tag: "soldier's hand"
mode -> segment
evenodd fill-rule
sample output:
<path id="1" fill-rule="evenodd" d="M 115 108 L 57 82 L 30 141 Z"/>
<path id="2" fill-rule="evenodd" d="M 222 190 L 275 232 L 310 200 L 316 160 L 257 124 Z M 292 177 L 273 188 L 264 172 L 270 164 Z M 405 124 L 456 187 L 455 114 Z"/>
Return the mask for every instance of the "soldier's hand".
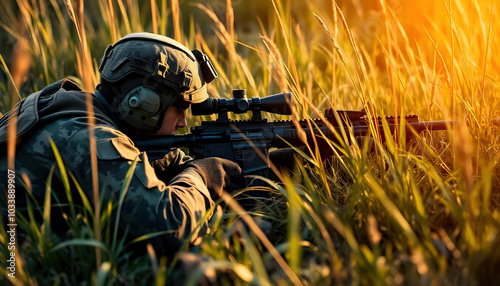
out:
<path id="1" fill-rule="evenodd" d="M 214 158 L 210 158 L 198 159 L 187 162 L 184 166 L 186 168 L 193 168 L 203 179 L 208 189 L 214 198 L 219 197 L 224 189 L 233 190 L 239 186 L 240 179 L 239 176 L 242 171 L 238 164 L 226 159 L 212 157 Z"/>

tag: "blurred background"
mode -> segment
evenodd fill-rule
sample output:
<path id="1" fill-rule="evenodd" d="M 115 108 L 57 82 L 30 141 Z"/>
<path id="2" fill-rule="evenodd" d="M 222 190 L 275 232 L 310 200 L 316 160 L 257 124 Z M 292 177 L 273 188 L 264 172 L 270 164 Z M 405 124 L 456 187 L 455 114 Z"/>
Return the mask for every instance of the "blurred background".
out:
<path id="1" fill-rule="evenodd" d="M 318 19 L 323 21 L 349 63 L 356 52 L 361 56 L 364 67 L 349 67 L 353 73 L 363 69 L 376 68 L 377 86 L 393 86 L 391 93 L 405 93 L 409 90 L 405 81 L 403 90 L 395 83 L 397 75 L 388 69 L 388 57 L 396 69 L 411 62 L 412 67 L 399 77 L 412 81 L 422 81 L 422 76 L 439 78 L 446 68 L 450 78 L 452 59 L 463 60 L 468 69 L 484 70 L 491 77 L 490 69 L 498 71 L 498 60 L 491 60 L 498 52 L 498 38 L 489 36 L 498 25 L 498 15 L 491 11 L 498 10 L 493 1 L 468 1 L 353 0 L 333 1 L 328 0 L 304 1 L 254 1 L 233 0 L 198 1 L 166 0 L 149 1 L 131 0 L 105 1 L 52 1 L 5 0 L 0 8 L 0 54 L 5 62 L 0 75 L 1 113 L 10 108 L 11 98 L 16 98 L 13 81 L 20 91 L 21 98 L 63 77 L 71 77 L 86 89 L 91 89 L 98 80 L 96 69 L 105 47 L 130 32 L 145 31 L 161 33 L 177 39 L 189 47 L 208 50 L 225 78 L 214 85 L 215 96 L 228 95 L 233 87 L 248 87 L 260 96 L 280 90 L 271 79 L 270 61 L 261 56 L 268 51 L 263 45 L 262 35 L 271 39 L 289 65 L 291 57 L 302 75 L 308 70 L 315 77 L 299 76 L 303 85 L 314 85 L 304 92 L 314 92 L 308 96 L 316 97 L 319 90 L 311 81 L 317 81 L 325 93 L 342 108 L 362 108 L 362 100 L 352 99 L 369 90 L 358 90 L 353 97 L 354 82 L 346 77 L 346 68 L 338 68 L 331 41 Z M 421 83 L 415 93 L 429 92 L 432 88 L 425 89 Z M 436 75 L 421 74 L 428 66 Z M 456 28 L 452 37 L 452 22 Z M 7 69 L 13 77 L 8 80 Z M 485 52 L 489 41 L 489 51 Z"/>
<path id="2" fill-rule="evenodd" d="M 500 116 L 500 4 L 493 0 L 341 0 L 294 1 L 290 0 L 246 1 L 240 0 L 186 1 L 180 0 L 2 0 L 0 7 L 0 112 L 5 113 L 20 99 L 62 78 L 70 78 L 89 92 L 100 82 L 97 67 L 106 47 L 128 33 L 146 31 L 170 36 L 191 48 L 200 49 L 210 57 L 220 77 L 208 86 L 212 97 L 231 97 L 232 89 L 246 88 L 249 97 L 264 96 L 284 91 L 292 92 L 300 118 L 318 117 L 325 108 L 364 110 L 376 115 L 417 114 L 421 120 L 457 119 L 468 124 L 448 131 L 427 133 L 415 137 L 416 144 L 405 145 L 405 138 L 376 144 L 374 153 L 366 144 L 358 146 L 346 136 L 330 166 L 325 166 L 320 158 L 309 158 L 311 164 L 301 171 L 312 179 L 305 184 L 291 180 L 277 196 L 281 203 L 268 205 L 263 216 L 272 221 L 278 236 L 273 242 L 286 258 L 290 266 L 305 284 L 414 285 L 490 285 L 499 280 L 500 244 L 500 136 L 491 119 Z M 206 237 L 201 246 L 207 255 L 251 272 L 255 285 L 286 285 L 290 283 L 268 254 L 259 242 L 237 248 L 242 238 L 234 230 L 232 217 L 214 227 L 215 237 Z M 87 248 L 52 251 L 54 237 L 35 239 L 24 251 L 27 271 L 39 281 L 56 284 L 69 277 L 76 283 L 95 275 L 95 260 Z M 144 281 L 143 277 L 163 277 L 155 258 L 144 255 L 143 263 L 127 260 L 121 250 L 111 253 L 114 258 L 125 257 L 111 267 L 114 281 Z M 82 273 L 72 272 L 62 263 L 51 262 L 69 260 Z M 202 119 L 188 115 L 188 124 L 197 125 Z M 41 234 L 36 225 L 29 224 L 26 229 Z M 47 270 L 37 278 L 41 266 Z M 155 270 L 146 269 L 150 262 Z M 166 263 L 159 261 L 164 270 Z"/>

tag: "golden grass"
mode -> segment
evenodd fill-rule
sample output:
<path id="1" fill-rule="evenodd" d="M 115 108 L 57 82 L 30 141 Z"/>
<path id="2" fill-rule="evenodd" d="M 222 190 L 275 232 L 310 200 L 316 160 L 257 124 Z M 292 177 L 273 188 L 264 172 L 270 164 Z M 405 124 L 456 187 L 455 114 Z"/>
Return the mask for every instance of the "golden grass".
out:
<path id="1" fill-rule="evenodd" d="M 85 90 L 92 91 L 98 83 L 97 72 L 89 72 L 97 70 L 92 63 L 88 45 L 84 20 L 84 4 L 83 0 L 77 1 L 77 12 L 76 14 L 72 6 L 71 0 L 65 0 L 66 7 L 71 19 L 75 24 L 78 36 L 80 42 L 81 52 L 79 53 L 81 57 L 77 57 L 77 68 Z M 96 144 L 94 131 L 95 123 L 92 94 L 90 92 L 86 92 L 86 107 L 88 115 L 89 138 L 90 153 L 92 173 L 91 174 L 93 199 L 94 205 L 94 223 L 97 230 L 101 229 L 100 222 L 101 215 L 100 214 L 101 208 L 100 204 L 99 187 Z M 96 247 L 96 268 L 98 271 L 101 267 L 101 247 Z M 100 231 L 96 231 L 96 241 L 101 242 L 101 235 Z"/>
<path id="2" fill-rule="evenodd" d="M 392 1 L 379 0 L 363 2 L 366 7 L 374 3 L 376 9 L 365 11 L 360 1 L 324 1 L 304 3 L 276 0 L 258 5 L 268 5 L 255 22 L 261 31 L 242 32 L 242 16 L 250 4 L 229 0 L 207 4 L 172 1 L 100 1 L 97 10 L 82 1 L 65 0 L 65 8 L 55 1 L 41 2 L 12 1 L 0 8 L 0 27 L 22 48 L 2 66 L 8 77 L 0 85 L 4 112 L 16 101 L 20 90 L 23 96 L 60 78 L 70 76 L 90 92 L 98 81 L 97 63 L 106 45 L 133 31 L 150 31 L 168 35 L 184 43 L 200 48 L 211 58 L 220 76 L 208 89 L 213 96 L 229 97 L 232 89 L 245 88 L 252 97 L 287 91 L 293 92 L 296 110 L 292 118 L 299 130 L 298 119 L 313 117 L 323 119 L 322 111 L 326 108 L 365 110 L 371 115 L 406 114 L 415 113 L 425 120 L 457 119 L 467 123 L 447 132 L 418 135 L 410 145 L 404 141 L 404 121 L 394 135 L 371 124 L 372 133 L 377 135 L 370 152 L 368 141 L 357 144 L 351 133 L 341 130 L 332 144 L 332 166 L 323 163 L 312 142 L 304 156 L 311 164 L 298 167 L 303 175 L 296 177 L 282 176 L 277 198 L 258 215 L 271 220 L 282 237 L 271 242 L 260 232 L 249 216 L 231 202 L 226 216 L 213 225 L 213 237 L 203 238 L 201 251 L 218 260 L 211 264 L 223 280 L 225 270 L 231 270 L 239 284 L 273 284 L 362 284 L 479 283 L 495 279 L 496 270 L 487 267 L 499 262 L 498 239 L 500 193 L 499 163 L 500 139 L 491 118 L 498 117 L 500 88 L 500 37 L 495 36 L 500 27 L 498 11 L 493 1 L 444 1 L 431 4 L 418 2 L 419 7 L 432 7 L 427 18 L 409 15 L 417 11 L 399 10 Z M 175 275 L 175 265 L 153 255 L 150 248 L 144 261 L 150 261 L 152 269 L 144 270 L 135 265 L 114 261 L 106 251 L 74 264 L 77 269 L 92 266 L 100 281 L 125 279 L 123 272 L 150 273 L 161 284 Z M 110 213 L 113 205 L 104 206 L 94 205 L 94 225 L 91 229 L 92 239 L 86 244 L 102 249 L 99 219 Z M 30 262 L 22 266 L 37 279 L 41 279 L 31 269 L 52 259 L 63 260 L 64 252 L 54 252 L 53 256 L 26 256 Z M 257 235 L 253 236 L 241 227 L 233 234 L 231 225 L 240 216 Z M 184 29 L 181 22 L 190 16 L 192 20 L 190 29 Z M 37 225 L 27 224 L 29 233 L 38 233 Z M 98 201 L 98 186 L 94 185 L 94 202 Z M 51 266 L 54 273 L 62 272 L 57 263 Z M 201 120 L 190 116 L 189 121 L 195 125 Z M 83 250 L 75 246 L 70 250 L 78 253 Z M 272 269 L 274 260 L 281 270 Z M 47 10 L 57 17 L 47 18 Z M 377 140 L 383 135 L 387 141 Z"/>

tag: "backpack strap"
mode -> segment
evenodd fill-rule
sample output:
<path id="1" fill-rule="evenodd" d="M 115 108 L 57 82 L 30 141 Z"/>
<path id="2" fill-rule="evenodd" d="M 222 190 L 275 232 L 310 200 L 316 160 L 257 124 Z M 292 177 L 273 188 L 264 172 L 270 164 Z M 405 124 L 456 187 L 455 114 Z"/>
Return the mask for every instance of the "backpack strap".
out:
<path id="1" fill-rule="evenodd" d="M 76 84 L 68 79 L 63 79 L 51 84 L 39 91 L 31 94 L 27 97 L 16 104 L 13 109 L 0 118 L 0 147 L 7 142 L 7 129 L 12 118 L 12 116 L 17 115 L 17 134 L 18 140 L 32 129 L 39 121 L 38 102 L 41 97 L 47 97 L 55 93 L 61 89 L 68 90 L 81 90 Z"/>

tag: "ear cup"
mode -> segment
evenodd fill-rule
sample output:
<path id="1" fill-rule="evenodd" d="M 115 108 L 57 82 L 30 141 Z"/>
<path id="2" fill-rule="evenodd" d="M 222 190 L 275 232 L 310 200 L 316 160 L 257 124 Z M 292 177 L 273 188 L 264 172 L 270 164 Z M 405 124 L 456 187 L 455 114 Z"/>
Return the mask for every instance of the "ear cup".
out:
<path id="1" fill-rule="evenodd" d="M 153 132 L 158 127 L 158 123 L 162 114 L 162 102 L 160 94 L 153 89 L 146 86 L 140 86 L 127 93 L 124 98 L 119 104 L 118 109 L 120 119 L 132 127 L 145 132 Z"/>
<path id="2" fill-rule="evenodd" d="M 153 116 L 159 111 L 161 103 L 161 99 L 159 94 L 155 91 L 149 88 L 143 86 L 136 88 L 130 92 L 126 95 L 125 100 L 129 107 L 133 110 Z"/>

